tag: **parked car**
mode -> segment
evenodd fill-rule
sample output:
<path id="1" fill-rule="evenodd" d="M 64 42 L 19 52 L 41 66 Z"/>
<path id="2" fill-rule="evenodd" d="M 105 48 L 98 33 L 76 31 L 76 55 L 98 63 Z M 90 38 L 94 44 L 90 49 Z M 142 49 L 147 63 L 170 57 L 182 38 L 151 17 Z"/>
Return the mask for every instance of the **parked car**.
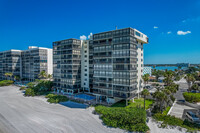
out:
<path id="1" fill-rule="evenodd" d="M 195 115 L 192 111 L 188 111 L 186 114 L 186 118 L 190 121 L 196 123 L 200 123 L 200 119 L 198 118 L 196 114 Z"/>

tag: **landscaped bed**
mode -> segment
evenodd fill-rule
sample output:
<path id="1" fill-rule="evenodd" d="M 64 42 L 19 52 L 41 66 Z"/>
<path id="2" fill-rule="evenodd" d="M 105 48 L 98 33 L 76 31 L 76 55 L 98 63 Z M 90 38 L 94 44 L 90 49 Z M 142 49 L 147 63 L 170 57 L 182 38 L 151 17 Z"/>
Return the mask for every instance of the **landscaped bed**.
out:
<path id="1" fill-rule="evenodd" d="M 0 81 L 0 86 L 7 86 L 12 85 L 14 81 L 8 80 L 2 80 L 4 81 Z"/>
<path id="2" fill-rule="evenodd" d="M 193 103 L 200 102 L 200 93 L 194 93 L 188 92 L 184 92 L 183 95 L 186 101 L 191 102 L 189 103 Z"/>
<path id="3" fill-rule="evenodd" d="M 69 99 L 65 96 L 53 94 L 49 94 L 44 97 L 48 98 L 48 100 L 47 101 L 51 103 L 56 103 L 68 101 Z"/>
<path id="4" fill-rule="evenodd" d="M 173 126 L 177 126 L 182 127 L 188 129 L 188 131 L 196 131 L 198 130 L 199 132 L 200 128 L 199 125 L 198 125 L 194 123 L 192 123 L 186 120 L 182 121 L 184 120 L 177 118 L 174 116 L 167 115 L 163 113 L 164 114 L 159 113 L 155 113 L 157 114 L 154 114 L 153 118 L 158 121 L 162 121 L 161 127 L 165 128 L 166 127 L 168 126 L 166 125 Z"/>
<path id="5" fill-rule="evenodd" d="M 149 130 L 149 128 L 146 124 L 146 111 L 143 109 L 144 101 L 143 99 L 135 99 L 134 102 L 129 102 L 129 104 L 128 106 L 124 106 L 126 105 L 126 101 L 121 101 L 112 105 L 111 107 L 102 106 L 100 105 L 95 107 L 95 110 L 100 116 L 103 121 L 107 126 L 116 127 L 130 131 L 134 131 L 145 132 Z M 146 109 L 148 109 L 153 102 L 152 100 L 146 100 Z"/>

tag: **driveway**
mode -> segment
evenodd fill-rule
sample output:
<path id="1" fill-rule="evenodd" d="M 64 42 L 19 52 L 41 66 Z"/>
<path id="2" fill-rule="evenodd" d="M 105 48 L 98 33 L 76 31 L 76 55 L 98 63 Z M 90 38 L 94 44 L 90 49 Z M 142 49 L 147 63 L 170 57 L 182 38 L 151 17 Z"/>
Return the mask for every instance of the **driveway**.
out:
<path id="1" fill-rule="evenodd" d="M 184 104 L 185 100 L 182 94 L 183 92 L 187 92 L 188 86 L 186 81 L 183 77 L 181 80 L 176 82 L 176 84 L 179 84 L 179 88 L 178 92 L 174 95 L 176 99 L 176 100 L 173 106 L 172 107 L 171 112 L 169 114 L 172 116 L 174 116 L 178 118 L 184 119 L 185 110 L 193 110 L 194 108 L 187 106 Z"/>
<path id="2" fill-rule="evenodd" d="M 51 104 L 47 103 L 45 97 L 24 97 L 21 91 L 19 91 L 19 88 L 15 86 L 10 86 L 6 87 L 0 87 L 0 133 L 121 133 L 126 132 L 120 129 L 113 128 L 109 128 L 103 125 L 101 120 L 99 119 L 98 115 L 92 115 L 93 108 L 89 108 L 85 109 L 81 108 L 72 108 L 64 106 L 60 104 Z"/>

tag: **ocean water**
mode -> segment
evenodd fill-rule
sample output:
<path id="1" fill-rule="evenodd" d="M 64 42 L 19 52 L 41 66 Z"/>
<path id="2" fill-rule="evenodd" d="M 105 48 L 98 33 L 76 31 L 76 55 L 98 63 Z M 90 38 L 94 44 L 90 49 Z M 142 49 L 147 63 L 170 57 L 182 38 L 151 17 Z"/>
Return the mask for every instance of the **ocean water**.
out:
<path id="1" fill-rule="evenodd" d="M 173 70 L 178 69 L 178 67 L 172 66 L 158 66 L 154 68 L 152 66 L 152 69 L 163 70 L 167 70 L 165 69 L 170 70 L 175 71 Z"/>

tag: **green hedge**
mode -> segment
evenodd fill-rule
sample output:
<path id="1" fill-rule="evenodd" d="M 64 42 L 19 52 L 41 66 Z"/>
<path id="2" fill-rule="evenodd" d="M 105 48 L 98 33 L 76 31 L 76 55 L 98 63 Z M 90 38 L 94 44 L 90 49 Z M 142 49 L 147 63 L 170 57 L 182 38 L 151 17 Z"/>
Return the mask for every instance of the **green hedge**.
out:
<path id="1" fill-rule="evenodd" d="M 4 81 L 0 81 L 0 86 L 8 86 L 13 84 L 14 82 L 15 81 L 7 80 L 2 80 Z"/>
<path id="2" fill-rule="evenodd" d="M 42 80 L 38 80 L 35 82 L 31 82 L 27 84 L 28 88 L 30 88 L 34 90 L 35 95 L 46 95 L 50 93 L 51 91 L 52 85 L 53 87 L 53 82 L 52 81 Z"/>
<path id="3" fill-rule="evenodd" d="M 35 96 L 35 93 L 33 89 L 29 88 L 27 90 L 26 88 L 25 95 L 26 96 Z"/>
<path id="4" fill-rule="evenodd" d="M 116 127 L 130 131 L 134 131 L 145 132 L 149 130 L 149 128 L 146 124 L 146 113 L 144 109 L 140 108 L 136 108 L 132 107 L 133 108 L 119 107 L 107 107 L 99 105 L 95 107 L 95 111 L 99 114 L 101 114 L 101 117 L 103 121 L 107 126 Z"/>
<path id="5" fill-rule="evenodd" d="M 197 131 L 195 130 L 200 130 L 200 127 L 196 124 L 190 122 L 186 120 L 184 121 L 181 119 L 177 118 L 173 116 L 163 114 L 159 113 L 155 113 L 157 114 L 154 114 L 153 118 L 157 120 L 158 121 L 163 121 L 162 125 L 168 125 L 175 126 L 179 126 L 187 129 L 190 130 L 195 131 L 193 130 Z"/>
<path id="6" fill-rule="evenodd" d="M 21 90 L 25 90 L 27 88 L 24 86 L 19 89 Z"/>
<path id="7" fill-rule="evenodd" d="M 51 103 L 56 103 L 68 101 L 69 100 L 66 96 L 51 94 L 49 94 L 44 97 L 48 98 L 48 100 L 47 101 Z"/>
<path id="8" fill-rule="evenodd" d="M 196 93 L 184 92 L 183 95 L 186 101 L 193 103 L 194 101 L 194 103 L 199 102 L 200 102 L 200 93 Z"/>

